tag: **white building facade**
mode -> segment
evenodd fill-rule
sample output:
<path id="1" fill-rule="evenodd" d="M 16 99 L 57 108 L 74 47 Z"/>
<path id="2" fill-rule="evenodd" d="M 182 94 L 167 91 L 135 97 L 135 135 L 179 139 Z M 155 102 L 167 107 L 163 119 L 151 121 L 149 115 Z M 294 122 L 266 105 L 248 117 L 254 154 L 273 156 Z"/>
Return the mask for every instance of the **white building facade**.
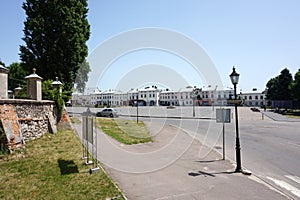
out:
<path id="1" fill-rule="evenodd" d="M 72 99 L 72 105 L 95 106 L 113 107 L 122 106 L 132 106 L 138 103 L 140 107 L 141 106 L 211 106 L 223 106 L 227 105 L 227 100 L 233 97 L 234 92 L 233 89 L 220 90 L 214 89 L 209 89 L 203 90 L 199 88 L 189 86 L 181 89 L 177 91 L 170 90 L 168 89 L 164 90 L 160 90 L 155 86 L 151 86 L 140 89 L 132 89 L 127 92 L 118 91 L 114 90 L 110 90 L 102 92 L 98 89 L 95 89 L 89 94 L 74 93 Z M 238 94 L 244 101 L 244 106 L 259 106 L 266 105 L 265 94 L 257 92 L 250 93 L 244 93 Z"/>
<path id="2" fill-rule="evenodd" d="M 244 93 L 240 94 L 241 99 L 244 100 L 244 104 L 245 106 L 249 106 L 252 107 L 250 106 L 258 107 L 266 105 L 266 96 L 264 92 L 253 92 L 249 93 Z"/>

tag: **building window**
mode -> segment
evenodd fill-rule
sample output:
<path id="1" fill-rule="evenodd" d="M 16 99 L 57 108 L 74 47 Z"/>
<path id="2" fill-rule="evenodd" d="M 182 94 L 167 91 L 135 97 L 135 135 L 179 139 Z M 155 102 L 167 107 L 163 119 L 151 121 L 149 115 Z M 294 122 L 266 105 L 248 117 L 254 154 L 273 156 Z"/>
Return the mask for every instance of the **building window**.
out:
<path id="1" fill-rule="evenodd" d="M 249 100 L 252 100 L 252 96 L 249 96 Z"/>
<path id="2" fill-rule="evenodd" d="M 258 100 L 258 96 L 255 96 L 255 99 Z"/>
<path id="3" fill-rule="evenodd" d="M 261 94 L 260 99 L 263 100 L 263 95 L 262 96 Z"/>

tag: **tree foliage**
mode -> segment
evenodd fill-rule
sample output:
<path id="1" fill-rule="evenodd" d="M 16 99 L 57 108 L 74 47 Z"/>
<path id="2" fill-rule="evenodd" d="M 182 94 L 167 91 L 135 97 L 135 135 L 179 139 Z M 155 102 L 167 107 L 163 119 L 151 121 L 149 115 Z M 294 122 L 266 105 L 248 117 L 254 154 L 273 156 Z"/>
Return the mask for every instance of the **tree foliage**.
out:
<path id="1" fill-rule="evenodd" d="M 75 82 L 77 91 L 81 92 L 82 93 L 83 93 L 85 89 L 86 83 L 87 82 L 89 77 L 88 75 L 91 70 L 90 67 L 89 63 L 85 60 L 80 66 L 80 67 L 77 73 Z"/>
<path id="2" fill-rule="evenodd" d="M 291 74 L 287 68 L 286 68 L 281 71 L 280 75 L 276 76 L 275 78 L 271 78 L 268 82 L 266 86 L 267 88 L 267 98 L 271 100 L 290 100 L 292 99 L 291 94 L 291 89 L 290 85 L 292 84 L 293 78 Z"/>
<path id="3" fill-rule="evenodd" d="M 279 94 L 277 86 L 278 84 L 278 77 L 274 77 L 276 78 L 272 78 L 267 82 L 266 86 L 267 88 L 267 92 L 266 96 L 268 100 L 269 99 L 274 100 L 279 98 L 278 95 Z"/>
<path id="4" fill-rule="evenodd" d="M 29 72 L 25 71 L 21 66 L 20 63 L 15 62 L 8 66 L 9 71 L 8 76 L 8 87 L 11 91 L 12 90 L 20 85 L 21 86 L 27 83 L 25 81 L 25 76 L 29 75 Z"/>
<path id="5" fill-rule="evenodd" d="M 299 68 L 296 74 L 295 73 L 294 79 L 291 85 L 290 84 L 291 94 L 293 99 L 300 100 L 300 70 Z"/>
<path id="6" fill-rule="evenodd" d="M 24 36 L 23 38 L 25 45 L 20 46 L 20 56 L 24 69 L 30 72 L 32 68 L 36 68 L 38 73 L 44 80 L 53 79 L 57 76 L 64 84 L 66 90 L 71 91 L 75 80 L 75 77 L 80 65 L 85 59 L 88 53 L 86 42 L 89 38 L 90 34 L 90 27 L 87 18 L 88 9 L 87 6 L 87 0 L 26 0 L 23 4 L 23 9 L 25 10 L 27 17 L 24 23 Z"/>
<path id="7" fill-rule="evenodd" d="M 1 64 L 4 68 L 5 67 L 5 63 L 1 61 L 1 58 L 0 60 L 0 66 Z"/>

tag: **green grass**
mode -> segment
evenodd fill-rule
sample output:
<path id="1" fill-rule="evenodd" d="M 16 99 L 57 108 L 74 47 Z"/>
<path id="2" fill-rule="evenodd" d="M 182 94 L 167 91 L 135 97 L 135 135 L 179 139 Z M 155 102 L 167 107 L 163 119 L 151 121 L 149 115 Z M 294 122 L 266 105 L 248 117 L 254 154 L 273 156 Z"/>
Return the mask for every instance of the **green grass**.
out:
<path id="1" fill-rule="evenodd" d="M 91 175 L 88 173 L 91 166 L 86 166 L 81 158 L 82 154 L 82 147 L 80 141 L 73 131 L 63 131 L 56 134 L 46 134 L 41 138 L 27 143 L 25 149 L 19 150 L 8 156 L 6 161 L 0 159 L 0 199 L 105 199 L 115 197 L 119 197 L 123 199 L 120 193 L 114 185 L 113 181 L 102 171 Z"/>
<path id="2" fill-rule="evenodd" d="M 151 136 L 145 125 L 142 121 L 138 123 L 135 122 L 137 121 L 119 119 L 103 118 L 97 118 L 97 124 L 99 128 L 101 128 L 103 132 L 120 142 L 124 144 L 135 144 L 140 143 L 151 142 L 153 141 Z"/>
<path id="3" fill-rule="evenodd" d="M 291 110 L 286 110 L 288 111 L 284 114 L 288 117 L 293 118 L 300 118 L 300 110 L 298 109 L 299 110 L 295 109 L 289 109 Z"/>
<path id="4" fill-rule="evenodd" d="M 299 111 L 297 112 L 288 112 L 285 114 L 289 117 L 294 118 L 300 118 L 300 112 Z"/>
<path id="5" fill-rule="evenodd" d="M 71 123 L 76 124 L 80 124 L 81 122 L 78 118 L 74 117 L 72 117 L 70 118 L 71 122 Z"/>

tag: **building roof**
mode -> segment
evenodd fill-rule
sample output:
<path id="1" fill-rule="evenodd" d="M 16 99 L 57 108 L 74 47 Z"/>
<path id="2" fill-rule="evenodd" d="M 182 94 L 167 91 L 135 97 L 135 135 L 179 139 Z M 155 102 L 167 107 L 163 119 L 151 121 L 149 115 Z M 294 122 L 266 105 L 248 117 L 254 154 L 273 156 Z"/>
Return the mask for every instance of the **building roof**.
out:
<path id="1" fill-rule="evenodd" d="M 33 68 L 33 73 L 25 77 L 25 79 L 39 79 L 41 80 L 44 79 L 36 74 L 36 70 L 37 69 Z"/>
<path id="2" fill-rule="evenodd" d="M 130 90 L 126 93 L 133 94 L 138 93 L 138 90 L 136 89 L 132 89 Z"/>
<path id="3" fill-rule="evenodd" d="M 162 94 L 177 93 L 175 91 L 171 90 L 165 90 L 160 92 Z"/>
<path id="4" fill-rule="evenodd" d="M 9 70 L 0 64 L 0 73 L 6 73 L 6 75 L 9 71 Z"/>
<path id="5" fill-rule="evenodd" d="M 181 88 L 180 87 L 179 92 L 193 92 L 194 88 L 190 86 L 189 86 L 185 88 Z"/>

